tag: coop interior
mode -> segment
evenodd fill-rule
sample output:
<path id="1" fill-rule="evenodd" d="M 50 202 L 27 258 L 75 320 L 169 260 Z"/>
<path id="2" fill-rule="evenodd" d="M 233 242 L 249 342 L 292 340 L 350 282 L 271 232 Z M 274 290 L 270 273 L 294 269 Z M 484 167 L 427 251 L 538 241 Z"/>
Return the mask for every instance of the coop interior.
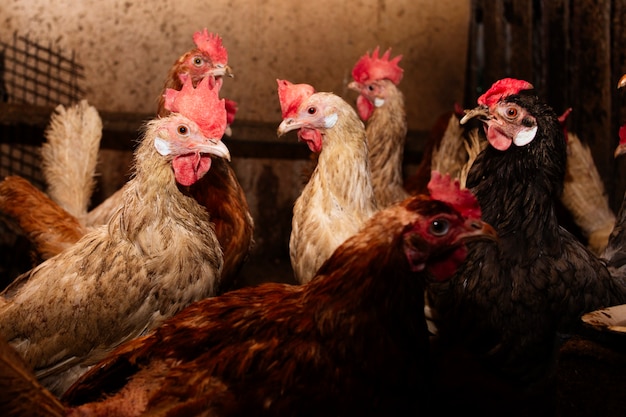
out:
<path id="1" fill-rule="evenodd" d="M 289 255 L 293 207 L 316 164 L 309 148 L 292 133 L 278 137 L 277 129 L 283 119 L 277 93 L 277 79 L 312 85 L 316 91 L 332 92 L 355 106 L 358 94 L 349 88 L 352 66 L 364 53 L 391 48 L 391 56 L 401 55 L 402 79 L 399 85 L 405 100 L 407 131 L 402 167 L 405 180 L 416 173 L 432 139 L 453 111 L 475 108 L 477 99 L 497 80 L 509 77 L 530 81 L 536 91 L 559 115 L 572 109 L 563 126 L 589 146 L 612 210 L 618 213 L 626 187 L 626 163 L 612 154 L 619 141 L 618 129 L 626 120 L 626 97 L 616 84 L 626 71 L 626 2 L 614 0 L 569 0 L 545 1 L 505 0 L 443 0 L 435 2 L 419 0 L 336 2 L 325 0 L 314 2 L 242 0 L 198 2 L 188 0 L 152 2 L 60 0 L 53 7 L 43 0 L 10 0 L 4 4 L 0 29 L 0 178 L 18 175 L 45 193 L 50 188 L 42 172 L 41 149 L 51 117 L 58 105 L 70 107 L 84 100 L 97 109 L 102 122 L 102 135 L 97 160 L 96 184 L 87 207 L 93 210 L 131 179 L 133 155 L 145 124 L 156 117 L 157 102 L 170 67 L 182 53 L 193 47 L 192 34 L 204 28 L 221 36 L 234 77 L 225 77 L 221 93 L 238 104 L 230 135 L 223 139 L 231 154 L 230 163 L 245 194 L 254 223 L 254 244 L 237 280 L 239 288 L 269 281 L 296 284 Z M 625 389 L 626 355 L 623 339 L 592 330 L 579 336 L 584 343 L 571 347 L 561 363 L 557 413 L 544 415 L 583 416 L 622 416 L 626 409 Z M 0 283 L 2 288 L 41 262 L 28 239 L 14 223 L 4 217 L 0 225 Z M 571 218 L 565 221 L 572 233 L 583 241 L 587 238 Z M 511 415 L 524 415 L 524 407 L 511 404 Z"/>

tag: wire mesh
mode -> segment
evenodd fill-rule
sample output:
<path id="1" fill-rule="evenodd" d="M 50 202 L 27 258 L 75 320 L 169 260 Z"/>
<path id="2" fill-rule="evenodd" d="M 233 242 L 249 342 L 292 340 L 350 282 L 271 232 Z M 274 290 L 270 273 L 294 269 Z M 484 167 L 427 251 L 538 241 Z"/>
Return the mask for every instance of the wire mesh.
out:
<path id="1" fill-rule="evenodd" d="M 51 43 L 41 44 L 27 37 L 15 33 L 9 41 L 0 40 L 0 101 L 9 104 L 36 106 L 53 108 L 60 104 L 69 105 L 76 103 L 82 98 L 84 93 L 79 84 L 84 77 L 84 68 L 76 60 L 74 52 L 68 53 L 52 47 Z M 16 124 L 0 125 L 0 179 L 8 175 L 18 175 L 28 180 L 40 189 L 45 190 L 46 185 L 41 172 L 41 164 L 40 147 L 31 144 L 43 142 L 41 126 Z M 6 223 L 0 221 L 0 282 L 0 288 L 25 269 L 29 269 L 33 261 L 29 252 L 29 245 L 23 236 L 13 232 Z"/>

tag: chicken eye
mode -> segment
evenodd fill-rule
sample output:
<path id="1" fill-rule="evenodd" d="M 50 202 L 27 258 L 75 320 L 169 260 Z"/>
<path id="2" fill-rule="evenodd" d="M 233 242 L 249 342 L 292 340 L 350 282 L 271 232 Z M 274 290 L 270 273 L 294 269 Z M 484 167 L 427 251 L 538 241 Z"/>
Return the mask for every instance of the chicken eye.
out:
<path id="1" fill-rule="evenodd" d="M 194 65 L 199 66 L 201 66 L 203 63 L 203 59 L 200 57 L 195 57 L 193 61 Z"/>
<path id="2" fill-rule="evenodd" d="M 429 232 L 434 235 L 437 236 L 442 236 L 448 233 L 449 229 L 450 229 L 450 225 L 448 221 L 444 219 L 435 219 L 431 224 L 429 228 Z"/>
<path id="3" fill-rule="evenodd" d="M 307 113 L 310 115 L 312 115 L 316 114 L 316 110 L 317 111 L 315 107 L 310 107 L 307 109 Z"/>
<path id="4" fill-rule="evenodd" d="M 372 84 L 368 85 L 367 87 L 369 91 L 374 91 L 375 89 L 374 85 L 370 85 Z"/>
<path id="5" fill-rule="evenodd" d="M 510 118 L 515 118 L 518 114 L 518 110 L 514 107 L 508 107 L 506 110 L 506 115 Z"/>
<path id="6" fill-rule="evenodd" d="M 189 132 L 189 128 L 185 125 L 179 125 L 177 128 L 178 135 L 187 136 Z"/>

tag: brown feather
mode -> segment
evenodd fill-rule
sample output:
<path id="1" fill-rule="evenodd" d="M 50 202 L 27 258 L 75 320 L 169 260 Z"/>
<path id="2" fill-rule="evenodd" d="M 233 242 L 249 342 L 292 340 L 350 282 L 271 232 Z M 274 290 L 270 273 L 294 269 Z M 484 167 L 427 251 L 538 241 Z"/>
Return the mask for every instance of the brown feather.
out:
<path id="1" fill-rule="evenodd" d="M 77 415 L 104 415 L 122 409 L 124 404 L 135 409 L 125 415 L 163 415 L 161 410 L 173 410 L 170 415 L 312 415 L 397 415 L 422 409 L 427 394 L 428 342 L 423 317 L 423 273 L 412 272 L 405 253 L 420 253 L 427 262 L 444 262 L 467 237 L 493 233 L 478 219 L 464 219 L 450 207 L 421 195 L 375 215 L 360 232 L 343 243 L 324 264 L 315 278 L 303 285 L 268 283 L 255 287 L 248 287 L 194 303 L 149 335 L 126 343 L 83 377 L 63 398 Z M 450 219 L 449 234 L 436 236 L 428 232 L 435 219 Z"/>
<path id="2" fill-rule="evenodd" d="M 26 235 L 36 250 L 38 259 L 47 259 L 61 252 L 71 246 L 84 234 L 86 230 L 77 219 L 55 203 L 46 195 L 25 179 L 18 176 L 8 176 L 0 184 L 0 210 L 6 223 L 14 222 L 17 231 Z"/>

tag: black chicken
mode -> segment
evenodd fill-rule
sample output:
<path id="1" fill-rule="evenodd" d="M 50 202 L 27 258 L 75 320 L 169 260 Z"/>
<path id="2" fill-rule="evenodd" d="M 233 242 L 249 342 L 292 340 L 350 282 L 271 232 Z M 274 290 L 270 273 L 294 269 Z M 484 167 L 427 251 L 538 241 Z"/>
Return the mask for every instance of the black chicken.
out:
<path id="1" fill-rule="evenodd" d="M 562 188 L 566 165 L 566 141 L 557 116 L 552 109 L 530 92 L 533 86 L 523 80 L 503 79 L 494 84 L 478 101 L 480 106 L 466 113 L 462 123 L 479 116 L 490 145 L 478 156 L 468 175 L 467 185 L 477 197 L 483 210 L 483 219 L 495 227 L 500 238 L 499 242 L 476 242 L 470 245 L 468 257 L 452 280 L 429 286 L 429 302 L 438 314 L 439 337 L 435 345 L 439 357 L 438 382 L 445 399 L 441 406 L 442 416 L 460 410 L 473 411 L 485 415 L 552 415 L 554 399 L 553 369 L 560 342 L 581 325 L 580 316 L 586 312 L 626 301 L 625 274 L 618 269 L 624 260 L 622 251 L 614 251 L 612 259 L 603 260 L 593 255 L 582 243 L 558 224 L 555 208 Z M 614 235 L 609 247 L 621 246 Z"/>

